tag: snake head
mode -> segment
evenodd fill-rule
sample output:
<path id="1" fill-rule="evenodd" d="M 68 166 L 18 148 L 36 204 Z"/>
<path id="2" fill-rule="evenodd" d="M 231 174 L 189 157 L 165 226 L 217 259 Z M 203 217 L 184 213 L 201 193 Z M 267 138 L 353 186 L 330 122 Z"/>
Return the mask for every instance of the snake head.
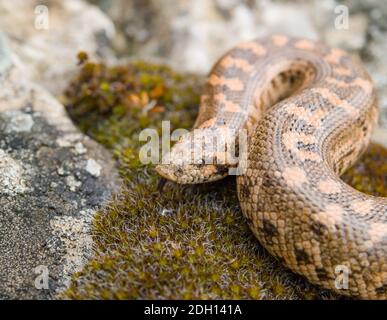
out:
<path id="1" fill-rule="evenodd" d="M 171 152 L 163 156 L 162 163 L 156 166 L 156 170 L 160 176 L 169 180 L 182 184 L 192 184 L 210 182 L 218 180 L 227 176 L 230 165 L 226 163 L 227 156 L 225 148 L 220 147 L 225 140 L 225 136 L 220 135 L 216 130 L 209 130 L 208 127 L 203 129 L 196 129 L 182 136 L 178 142 L 171 148 Z"/>

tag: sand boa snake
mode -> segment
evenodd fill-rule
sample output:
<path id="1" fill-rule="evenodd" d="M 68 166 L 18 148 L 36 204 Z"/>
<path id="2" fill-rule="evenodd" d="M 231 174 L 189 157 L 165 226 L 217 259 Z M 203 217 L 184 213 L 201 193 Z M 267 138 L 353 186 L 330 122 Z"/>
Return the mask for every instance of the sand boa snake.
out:
<path id="1" fill-rule="evenodd" d="M 311 282 L 333 290 L 341 294 L 357 296 L 364 298 L 387 299 L 387 199 L 370 196 L 359 192 L 342 182 L 339 176 L 356 161 L 368 145 L 371 132 L 376 122 L 378 111 L 374 87 L 365 69 L 357 60 L 341 49 L 332 48 L 311 40 L 290 38 L 283 35 L 275 35 L 267 38 L 241 43 L 224 55 L 214 66 L 208 77 L 194 129 L 180 139 L 166 156 L 166 163 L 155 167 L 159 174 L 168 179 L 181 183 L 201 183 L 217 180 L 227 175 L 229 167 L 236 166 L 218 159 L 227 159 L 230 151 L 226 148 L 219 150 L 210 145 L 208 137 L 223 139 L 236 138 L 244 129 L 248 137 L 247 157 L 243 174 L 237 176 L 237 191 L 242 210 L 252 231 L 266 249 L 296 273 L 303 275 Z M 348 270 L 348 289 L 337 288 L 338 267 Z M 205 143 L 204 149 L 196 150 Z"/>

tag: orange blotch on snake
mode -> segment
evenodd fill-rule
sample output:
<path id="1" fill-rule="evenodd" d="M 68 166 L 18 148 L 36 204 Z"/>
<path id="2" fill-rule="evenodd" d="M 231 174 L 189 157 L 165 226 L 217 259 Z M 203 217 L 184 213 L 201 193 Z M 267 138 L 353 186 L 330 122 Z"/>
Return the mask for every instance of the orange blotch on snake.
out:
<path id="1" fill-rule="evenodd" d="M 214 125 L 216 121 L 216 118 L 212 118 L 204 122 L 200 125 L 200 128 L 206 128 L 210 127 Z"/>
<path id="2" fill-rule="evenodd" d="M 317 93 L 321 95 L 324 99 L 328 100 L 331 105 L 342 108 L 349 114 L 355 116 L 357 116 L 359 111 L 353 106 L 345 100 L 340 98 L 335 94 L 333 92 L 326 88 L 313 88 L 312 90 Z"/>
<path id="3" fill-rule="evenodd" d="M 250 41 L 246 41 L 248 42 L 243 42 L 238 45 L 237 48 L 250 50 L 251 51 L 259 57 L 260 57 L 266 54 L 267 52 L 267 51 L 263 46 L 256 42 Z"/>
<path id="4" fill-rule="evenodd" d="M 288 185 L 292 187 L 301 187 L 303 183 L 307 181 L 306 172 L 299 167 L 294 166 L 292 167 L 288 167 L 283 170 L 282 175 Z"/>
<path id="5" fill-rule="evenodd" d="M 337 67 L 335 68 L 334 69 L 334 73 L 340 76 L 350 76 L 352 75 L 352 71 L 350 69 L 343 67 Z"/>
<path id="6" fill-rule="evenodd" d="M 232 57 L 228 55 L 229 56 L 227 56 L 221 60 L 220 65 L 225 68 L 230 68 L 228 67 L 234 66 L 244 71 L 245 72 L 251 72 L 253 69 L 253 65 L 250 64 L 247 60 L 238 58 Z"/>
<path id="7" fill-rule="evenodd" d="M 295 43 L 294 46 L 299 49 L 306 50 L 311 50 L 315 49 L 315 45 L 312 41 L 304 39 L 305 40 L 300 40 Z"/>
<path id="8" fill-rule="evenodd" d="M 339 88 L 343 88 L 360 87 L 364 92 L 368 94 L 372 92 L 372 82 L 368 80 L 363 78 L 357 77 L 354 81 L 350 82 L 343 81 L 333 77 L 327 77 L 324 81 Z"/>
<path id="9" fill-rule="evenodd" d="M 231 101 L 226 101 L 228 100 L 224 101 L 224 110 L 230 112 L 236 113 L 239 112 L 243 112 L 243 111 L 239 105 Z"/>
<path id="10" fill-rule="evenodd" d="M 370 237 L 372 242 L 374 243 L 379 242 L 383 240 L 383 238 L 387 237 L 387 224 L 383 223 L 372 223 L 368 232 L 369 232 Z"/>
<path id="11" fill-rule="evenodd" d="M 311 144 L 316 143 L 316 139 L 314 136 L 305 134 L 305 133 L 294 132 L 288 131 L 283 134 L 283 142 L 287 149 L 292 150 L 296 148 L 297 148 L 297 144 L 298 142 L 302 142 L 305 144 Z"/>
<path id="12" fill-rule="evenodd" d="M 344 214 L 344 210 L 340 205 L 336 204 L 331 204 L 327 205 L 324 211 L 320 212 L 316 215 L 312 216 L 320 223 L 326 226 L 326 227 L 335 228 L 335 224 L 338 224 L 342 222 L 343 214 Z"/>
<path id="13" fill-rule="evenodd" d="M 342 57 L 346 55 L 346 54 L 343 50 L 336 48 L 332 48 L 329 54 L 324 57 L 324 58 L 328 63 L 335 64 L 339 64 Z"/>
<path id="14" fill-rule="evenodd" d="M 364 215 L 369 214 L 373 207 L 373 202 L 370 200 L 361 200 L 359 201 L 355 201 L 351 206 L 353 210 L 354 211 L 359 214 L 362 215 Z"/>
<path id="15" fill-rule="evenodd" d="M 209 79 L 208 81 L 210 85 L 217 86 L 223 86 L 223 85 L 227 86 L 230 90 L 237 91 L 241 91 L 244 89 L 244 85 L 242 81 L 240 79 L 236 78 L 226 78 L 222 76 L 218 76 L 214 74 L 212 74 Z"/>
<path id="16" fill-rule="evenodd" d="M 283 134 L 283 138 L 282 140 L 286 148 L 294 153 L 299 159 L 304 160 L 319 161 L 322 159 L 318 153 L 310 151 L 298 149 L 297 144 L 301 142 L 306 145 L 313 144 L 317 142 L 314 136 L 305 134 L 306 133 L 290 132 L 290 131 Z"/>
<path id="17" fill-rule="evenodd" d="M 288 105 L 286 110 L 288 114 L 296 116 L 299 120 L 302 120 L 311 125 L 314 127 L 319 128 L 322 124 L 321 120 L 328 114 L 329 114 L 329 110 L 325 109 L 318 109 L 312 112 L 306 109 L 302 106 L 299 107 L 293 103 L 292 103 Z"/>
<path id="18" fill-rule="evenodd" d="M 327 83 L 332 85 L 336 87 L 343 88 L 347 88 L 351 86 L 353 84 L 348 83 L 344 81 L 338 80 L 337 78 L 331 77 L 327 77 L 325 80 Z"/>
<path id="19" fill-rule="evenodd" d="M 340 185 L 338 182 L 331 179 L 324 179 L 326 180 L 321 180 L 319 181 L 317 186 L 320 191 L 326 194 L 335 193 L 337 193 L 341 191 Z"/>
<path id="20" fill-rule="evenodd" d="M 289 39 L 289 38 L 283 35 L 275 35 L 272 37 L 273 43 L 277 46 L 282 47 L 288 43 Z"/>
<path id="21" fill-rule="evenodd" d="M 362 78 L 356 78 L 352 85 L 355 85 L 360 87 L 367 93 L 373 92 L 372 91 L 373 89 L 372 82 L 366 79 Z"/>
<path id="22" fill-rule="evenodd" d="M 214 98 L 218 103 L 223 104 L 225 112 L 226 111 L 235 113 L 238 112 L 243 112 L 239 104 L 232 102 L 234 101 L 227 100 L 227 98 L 224 93 L 219 93 L 215 95 Z"/>

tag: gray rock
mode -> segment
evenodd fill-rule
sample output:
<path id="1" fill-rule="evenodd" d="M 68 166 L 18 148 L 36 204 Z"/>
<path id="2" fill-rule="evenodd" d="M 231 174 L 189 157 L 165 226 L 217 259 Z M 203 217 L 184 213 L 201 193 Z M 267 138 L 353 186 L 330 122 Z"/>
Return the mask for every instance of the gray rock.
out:
<path id="1" fill-rule="evenodd" d="M 108 17 L 97 7 L 82 0 L 71 0 L 63 1 L 49 0 L 44 2 L 37 0 L 15 0 L 11 1 L 0 1 L 0 30 L 7 33 L 12 47 L 24 65 L 24 72 L 55 95 L 61 94 L 70 79 L 77 70 L 77 60 L 76 56 L 79 51 L 86 51 L 94 59 L 114 60 L 114 55 L 111 49 L 110 42 L 115 33 L 114 25 Z"/>
<path id="2" fill-rule="evenodd" d="M 0 126 L 0 130 L 4 132 L 9 134 L 13 132 L 28 132 L 31 130 L 34 123 L 33 118 L 30 114 L 26 114 L 21 112 L 17 110 L 18 111 L 11 111 L 5 112 L 2 114 Z"/>
<path id="3" fill-rule="evenodd" d="M 35 298 L 41 299 L 54 298 L 68 285 L 70 275 L 79 270 L 85 261 L 92 254 L 92 240 L 90 235 L 91 219 L 96 211 L 118 187 L 119 183 L 112 159 L 106 150 L 76 129 L 67 116 L 62 105 L 42 88 L 29 81 L 24 75 L 24 71 L 13 64 L 15 57 L 6 49 L 4 39 L 0 37 L 0 230 L 0 298 L 9 299 L 22 298 L 26 299 Z"/>
<path id="4" fill-rule="evenodd" d="M 386 129 L 382 127 L 379 127 L 375 129 L 373 133 L 372 140 L 375 143 L 377 143 L 384 146 L 386 149 L 387 147 L 387 138 L 386 140 L 387 134 L 387 129 Z"/>
<path id="5" fill-rule="evenodd" d="M 192 1 L 158 0 L 143 1 L 139 0 L 129 1 L 124 0 L 108 1 L 101 0 L 101 5 L 116 24 L 117 30 L 121 32 L 115 42 L 116 49 L 125 56 L 129 53 L 136 57 L 166 61 L 177 69 L 202 73 L 207 72 L 215 60 L 228 48 L 241 39 L 247 39 L 259 35 L 259 28 L 256 28 L 257 14 L 249 8 L 248 1 L 216 1 L 202 0 Z"/>

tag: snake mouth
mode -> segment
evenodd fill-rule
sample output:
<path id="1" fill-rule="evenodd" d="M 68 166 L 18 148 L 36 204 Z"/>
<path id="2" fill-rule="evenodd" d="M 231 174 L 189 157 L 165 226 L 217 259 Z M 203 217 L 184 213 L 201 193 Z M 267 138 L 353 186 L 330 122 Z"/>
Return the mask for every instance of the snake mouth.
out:
<path id="1" fill-rule="evenodd" d="M 176 179 L 170 172 L 169 166 L 163 165 L 156 165 L 155 169 L 158 174 L 164 179 L 170 180 L 171 181 L 175 181 L 176 183 Z"/>
<path id="2" fill-rule="evenodd" d="M 178 166 L 174 165 L 164 165 L 160 164 L 155 167 L 156 172 L 163 178 L 180 184 L 191 184 L 208 183 L 216 181 L 222 179 L 228 175 L 228 166 L 222 165 L 189 165 L 185 167 Z"/>

